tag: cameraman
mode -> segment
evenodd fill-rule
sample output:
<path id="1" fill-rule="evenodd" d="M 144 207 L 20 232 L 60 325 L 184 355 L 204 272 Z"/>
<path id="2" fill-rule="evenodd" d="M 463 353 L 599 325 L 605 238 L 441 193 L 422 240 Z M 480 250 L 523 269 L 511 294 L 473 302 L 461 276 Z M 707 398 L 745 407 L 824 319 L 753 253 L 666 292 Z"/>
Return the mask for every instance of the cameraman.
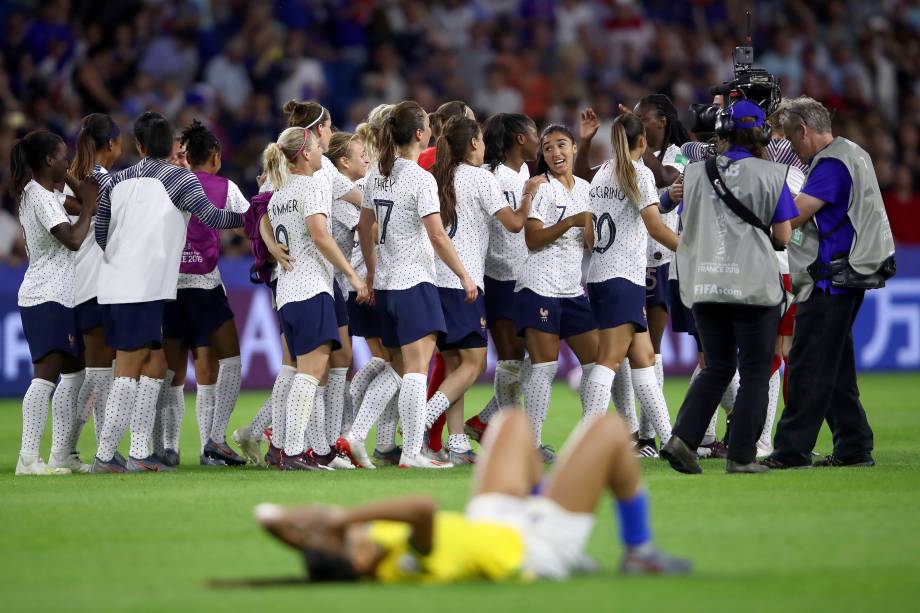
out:
<path id="1" fill-rule="evenodd" d="M 852 328 L 867 289 L 881 287 L 894 271 L 894 242 L 869 153 L 847 139 L 832 136 L 830 114 L 822 104 L 806 96 L 785 101 L 779 113 L 783 129 L 798 157 L 809 166 L 806 182 L 795 202 L 800 213 L 791 223 L 797 230 L 789 248 L 790 276 L 799 305 L 789 360 L 789 401 L 780 420 L 774 442 L 775 450 L 763 463 L 772 468 L 794 468 L 811 466 L 811 456 L 822 422 L 827 419 L 834 441 L 833 453 L 814 465 L 821 466 L 873 466 L 873 434 L 859 399 L 855 365 Z"/>
<path id="2" fill-rule="evenodd" d="M 726 466 L 728 473 L 757 473 L 769 470 L 755 461 L 755 442 L 760 435 L 766 415 L 768 380 L 784 292 L 774 247 L 784 247 L 791 234 L 790 220 L 798 215 L 786 182 L 787 167 L 763 160 L 765 112 L 751 101 L 740 100 L 721 112 L 718 127 L 720 156 L 707 162 L 686 166 L 684 184 L 683 230 L 676 258 L 682 302 L 691 308 L 705 353 L 705 366 L 693 381 L 680 410 L 672 437 L 660 452 L 678 472 L 701 473 L 696 452 L 714 412 L 737 367 L 740 373 L 740 387 L 733 411 Z"/>

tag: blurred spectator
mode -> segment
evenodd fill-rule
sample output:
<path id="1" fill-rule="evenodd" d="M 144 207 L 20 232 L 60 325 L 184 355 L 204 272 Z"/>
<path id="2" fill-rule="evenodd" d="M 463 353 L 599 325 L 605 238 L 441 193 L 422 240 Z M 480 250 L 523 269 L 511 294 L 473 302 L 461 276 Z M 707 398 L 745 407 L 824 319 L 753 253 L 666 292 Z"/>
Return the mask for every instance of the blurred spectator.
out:
<path id="1" fill-rule="evenodd" d="M 212 59 L 206 70 L 206 81 L 213 88 L 218 100 L 223 107 L 234 112 L 238 112 L 242 110 L 252 90 L 252 85 L 247 67 L 244 62 L 245 42 L 240 38 L 233 38 L 228 44 L 225 52 Z"/>
<path id="2" fill-rule="evenodd" d="M 484 116 L 500 112 L 511 113 L 520 113 L 523 108 L 523 100 L 520 92 L 507 85 L 507 77 L 504 68 L 494 64 L 487 68 L 485 85 L 475 96 L 473 100 L 473 107 Z"/>
<path id="3" fill-rule="evenodd" d="M 916 245 L 920 246 L 920 194 L 917 193 L 915 175 L 908 166 L 902 164 L 895 172 L 893 188 L 884 194 L 885 205 L 894 237 L 898 243 Z"/>

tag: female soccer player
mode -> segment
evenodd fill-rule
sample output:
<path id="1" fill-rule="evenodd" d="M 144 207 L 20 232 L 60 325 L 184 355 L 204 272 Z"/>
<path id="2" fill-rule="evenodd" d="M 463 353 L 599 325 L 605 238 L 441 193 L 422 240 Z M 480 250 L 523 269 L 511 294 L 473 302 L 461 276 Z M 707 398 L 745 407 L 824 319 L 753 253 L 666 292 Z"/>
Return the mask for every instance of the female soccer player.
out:
<path id="1" fill-rule="evenodd" d="M 427 371 L 438 333 L 447 331 L 436 287 L 435 252 L 461 281 L 466 300 L 471 303 L 477 299 L 478 290 L 459 258 L 441 221 L 436 182 L 433 177 L 418 166 L 417 161 L 421 145 L 429 140 L 430 132 L 427 114 L 415 101 L 405 101 L 395 106 L 382 132 L 378 168 L 367 180 L 359 229 L 360 244 L 367 267 L 368 285 L 372 285 L 378 305 L 383 344 L 392 349 L 399 348 L 399 355 L 393 357 L 396 370 L 403 373 L 399 399 L 399 412 L 405 441 L 399 466 L 426 468 L 440 468 L 448 465 L 423 457 L 421 453 L 425 420 Z M 354 462 L 366 461 L 366 451 L 358 444 L 353 450 L 346 439 L 339 439 Z M 378 230 L 376 242 L 372 233 L 376 221 Z"/>
<path id="2" fill-rule="evenodd" d="M 29 263 L 17 297 L 24 334 L 29 346 L 34 368 L 34 377 L 23 399 L 23 425 L 21 449 L 15 472 L 19 475 L 51 475 L 70 474 L 69 467 L 52 468 L 39 458 L 39 446 L 47 419 L 48 401 L 52 403 L 52 454 L 57 459 L 69 458 L 73 451 L 70 440 L 78 395 L 83 379 L 82 342 L 75 305 L 75 252 L 79 249 L 88 231 L 95 209 L 94 192 L 90 190 L 76 222 L 71 225 L 61 201 L 52 190 L 55 184 L 64 182 L 68 171 L 67 148 L 60 136 L 46 131 L 36 131 L 28 134 L 14 145 L 11 151 L 11 194 L 18 203 L 20 220 L 28 249 Z M 61 382 L 54 386 L 60 374 Z"/>
<path id="3" fill-rule="evenodd" d="M 552 450 L 542 444 L 541 433 L 549 406 L 553 382 L 558 366 L 559 340 L 564 339 L 576 355 L 583 369 L 581 390 L 597 354 L 598 338 L 595 320 L 581 284 L 581 268 L 585 245 L 584 229 L 590 218 L 589 182 L 572 175 L 576 148 L 573 135 L 565 126 L 551 124 L 541 134 L 541 155 L 537 171 L 550 177 L 548 183 L 540 185 L 536 193 L 525 192 L 522 198 L 533 198 L 533 203 L 525 228 L 525 238 L 529 253 L 521 268 L 515 289 L 516 319 L 519 334 L 523 334 L 532 365 L 528 377 L 522 384 L 525 406 L 535 437 L 535 441 L 547 463 L 555 459 Z M 583 395 L 582 401 L 585 414 L 593 413 Z"/>
<path id="4" fill-rule="evenodd" d="M 275 189 L 268 207 L 268 217 L 278 242 L 286 245 L 294 261 L 292 270 L 283 269 L 278 279 L 277 302 L 286 341 L 291 355 L 296 356 L 297 374 L 288 395 L 285 410 L 284 446 L 280 464 L 281 470 L 309 470 L 313 461 L 305 447 L 306 430 L 311 410 L 324 399 L 324 385 L 328 375 L 329 357 L 334 347 L 338 349 L 339 337 L 333 294 L 333 266 L 344 272 L 362 302 L 367 299 L 367 288 L 337 246 L 329 231 L 331 204 L 325 197 L 326 192 L 312 175 L 322 167 L 322 155 L 317 140 L 307 128 L 288 128 L 263 152 L 263 168 Z"/>
<path id="5" fill-rule="evenodd" d="M 655 375 L 655 354 L 648 331 L 643 283 L 644 262 L 648 237 L 656 239 L 673 251 L 677 248 L 678 237 L 663 221 L 658 209 L 658 194 L 651 170 L 640 161 L 647 144 L 642 121 L 633 113 L 624 113 L 614 120 L 611 132 L 613 158 L 602 165 L 592 180 L 590 193 L 593 219 L 586 227 L 587 241 L 593 248 L 588 277 L 588 295 L 599 329 L 599 349 L 596 363 L 585 380 L 584 397 L 591 396 L 591 406 L 596 410 L 606 410 L 616 372 L 627 355 L 631 368 L 632 384 L 639 396 L 643 414 L 648 414 L 660 439 L 666 443 L 671 433 L 670 418 L 663 394 Z M 629 431 L 635 436 L 640 428 L 633 412 Z"/>
<path id="6" fill-rule="evenodd" d="M 83 427 L 92 413 L 97 446 L 103 428 L 105 402 L 112 383 L 112 366 L 116 352 L 106 344 L 103 326 L 102 308 L 96 299 L 98 273 L 103 255 L 95 240 L 92 220 L 90 229 L 75 256 L 75 296 L 78 321 L 84 344 L 85 377 L 77 400 L 77 414 L 70 443 L 74 451 Z M 100 183 L 122 154 L 122 140 L 119 129 L 110 116 L 99 113 L 93 113 L 83 118 L 77 139 L 75 156 L 70 171 L 75 179 L 82 180 L 92 174 Z M 76 468 L 72 460 L 68 459 L 70 469 Z M 59 465 L 52 456 L 51 466 Z M 71 215 L 71 222 L 75 223 L 77 218 Z"/>
<path id="7" fill-rule="evenodd" d="M 496 177 L 483 166 L 485 147 L 479 125 L 472 119 L 458 117 L 447 121 L 437 142 L 437 160 L 432 170 L 438 186 L 442 220 L 464 266 L 480 290 L 476 301 L 469 305 L 465 301 L 465 293 L 457 276 L 441 261 L 436 262 L 438 292 L 447 327 L 446 333 L 439 334 L 437 344 L 445 361 L 447 376 L 427 403 L 426 426 L 430 427 L 446 410 L 449 433 L 448 450 L 450 463 L 455 465 L 475 462 L 475 455 L 463 430 L 463 395 L 485 370 L 487 341 L 485 300 L 482 294 L 485 261 L 489 243 L 490 223 L 494 217 L 510 233 L 520 233 L 530 212 L 530 198 L 514 209 L 504 197 Z"/>
<path id="8" fill-rule="evenodd" d="M 524 357 L 524 343 L 515 326 L 514 291 L 519 272 L 528 252 L 523 233 L 510 232 L 500 220 L 493 218 L 490 222 L 490 233 L 484 271 L 484 288 L 487 325 L 496 350 L 498 360 L 494 382 L 494 395 L 481 413 L 466 422 L 466 433 L 476 440 L 480 440 L 487 424 L 499 408 L 519 403 L 521 374 Z M 483 138 L 485 146 L 484 164 L 495 176 L 506 201 L 514 211 L 531 204 L 532 196 L 524 198 L 524 194 L 533 194 L 546 179 L 544 175 L 538 175 L 528 181 L 529 172 L 526 162 L 535 161 L 540 153 L 540 138 L 533 120 L 523 114 L 498 113 L 487 119 L 483 127 Z"/>
<path id="9" fill-rule="evenodd" d="M 455 100 L 440 105 L 436 111 L 429 114 L 429 123 L 431 130 L 431 138 L 436 142 L 440 136 L 443 127 L 452 117 L 466 117 L 475 121 L 476 117 L 472 109 L 463 101 Z M 419 156 L 418 162 L 421 167 L 426 170 L 430 170 L 434 165 L 436 161 L 436 146 L 431 146 L 422 150 Z"/>

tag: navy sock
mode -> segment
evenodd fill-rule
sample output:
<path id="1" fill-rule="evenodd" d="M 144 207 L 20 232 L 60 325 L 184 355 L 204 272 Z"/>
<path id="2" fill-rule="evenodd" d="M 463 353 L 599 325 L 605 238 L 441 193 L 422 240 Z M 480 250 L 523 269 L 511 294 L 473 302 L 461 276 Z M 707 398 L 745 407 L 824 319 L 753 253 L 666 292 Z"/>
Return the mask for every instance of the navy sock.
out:
<path id="1" fill-rule="evenodd" d="M 620 522 L 621 539 L 627 547 L 635 547 L 651 541 L 651 530 L 649 520 L 648 495 L 643 487 L 633 498 L 626 500 L 618 500 L 616 504 Z"/>

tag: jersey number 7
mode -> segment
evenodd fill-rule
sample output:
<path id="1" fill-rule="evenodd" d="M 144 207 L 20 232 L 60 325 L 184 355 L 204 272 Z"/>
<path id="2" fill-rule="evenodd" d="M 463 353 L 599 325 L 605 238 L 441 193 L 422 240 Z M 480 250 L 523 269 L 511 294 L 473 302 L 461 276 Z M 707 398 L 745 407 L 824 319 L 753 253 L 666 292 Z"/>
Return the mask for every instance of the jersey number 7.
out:
<path id="1" fill-rule="evenodd" d="M 392 209 L 394 203 L 390 200 L 374 199 L 375 211 L 380 230 L 379 243 L 384 244 L 386 240 L 387 229 Z M 381 214 L 381 209 L 385 209 L 385 213 Z"/>

